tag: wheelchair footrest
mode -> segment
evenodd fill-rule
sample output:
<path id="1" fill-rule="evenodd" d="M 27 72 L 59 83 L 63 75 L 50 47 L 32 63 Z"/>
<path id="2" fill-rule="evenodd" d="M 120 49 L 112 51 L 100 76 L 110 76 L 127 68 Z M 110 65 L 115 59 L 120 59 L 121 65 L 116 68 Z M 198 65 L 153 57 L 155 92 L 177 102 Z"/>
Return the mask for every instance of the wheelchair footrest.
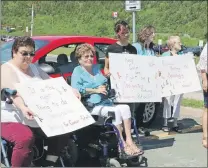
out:
<path id="1" fill-rule="evenodd" d="M 128 155 L 124 152 L 120 152 L 119 155 L 119 159 L 123 160 L 127 160 L 131 159 L 136 158 L 141 155 L 143 155 L 143 152 L 142 154 L 132 155 Z"/>

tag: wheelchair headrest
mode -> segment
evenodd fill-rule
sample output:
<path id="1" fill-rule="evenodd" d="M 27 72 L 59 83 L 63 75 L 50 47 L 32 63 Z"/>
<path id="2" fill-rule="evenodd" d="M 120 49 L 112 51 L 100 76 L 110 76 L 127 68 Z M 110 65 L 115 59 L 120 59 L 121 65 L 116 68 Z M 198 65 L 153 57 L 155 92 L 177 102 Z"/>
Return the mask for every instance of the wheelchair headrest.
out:
<path id="1" fill-rule="evenodd" d="M 13 96 L 17 94 L 17 90 L 13 90 L 6 88 L 5 88 L 1 90 L 1 99 L 2 101 L 6 101 L 7 104 L 12 104 L 13 102 L 11 98 L 11 96 Z"/>
<path id="2" fill-rule="evenodd" d="M 72 53 L 71 51 L 70 58 L 70 59 L 72 63 L 77 65 L 78 64 L 78 60 L 75 55 L 75 51 L 73 51 Z"/>
<path id="3" fill-rule="evenodd" d="M 57 62 L 59 65 L 63 65 L 68 63 L 68 58 L 66 54 L 59 54 L 57 58 Z"/>

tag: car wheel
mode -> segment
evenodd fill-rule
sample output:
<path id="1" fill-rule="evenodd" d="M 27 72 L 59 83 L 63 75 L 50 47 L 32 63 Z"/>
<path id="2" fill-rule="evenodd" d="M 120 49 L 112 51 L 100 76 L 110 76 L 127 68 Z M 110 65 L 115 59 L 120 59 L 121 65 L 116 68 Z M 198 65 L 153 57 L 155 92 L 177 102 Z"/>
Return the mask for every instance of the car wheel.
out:
<path id="1" fill-rule="evenodd" d="M 140 104 L 136 111 L 137 113 L 142 112 L 143 114 L 143 120 L 140 126 L 147 127 L 153 122 L 156 116 L 157 110 L 157 103 L 151 102 L 149 103 L 140 103 Z M 138 116 L 136 119 L 138 122 L 138 120 L 140 121 L 138 117 L 139 117 L 139 114 Z"/>

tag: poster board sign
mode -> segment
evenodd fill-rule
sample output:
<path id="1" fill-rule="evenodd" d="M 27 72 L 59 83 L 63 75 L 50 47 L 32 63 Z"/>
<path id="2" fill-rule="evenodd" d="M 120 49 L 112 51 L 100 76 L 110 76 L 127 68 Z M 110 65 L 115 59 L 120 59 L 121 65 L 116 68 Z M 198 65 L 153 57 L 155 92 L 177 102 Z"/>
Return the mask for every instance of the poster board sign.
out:
<path id="1" fill-rule="evenodd" d="M 161 73 L 161 78 L 162 96 L 165 97 L 173 95 L 181 94 L 186 93 L 193 92 L 201 90 L 201 87 L 198 74 L 197 72 L 195 63 L 193 58 L 193 54 L 189 53 L 187 54 L 176 56 L 172 56 L 160 57 L 160 65 L 159 65 Z"/>
<path id="2" fill-rule="evenodd" d="M 18 92 L 22 97 L 29 108 L 37 115 L 35 119 L 45 134 L 49 137 L 63 134 L 71 132 L 87 126 L 95 122 L 91 115 L 83 105 L 81 102 L 74 94 L 71 87 L 68 85 L 62 77 L 58 77 L 60 78 L 56 78 L 45 80 L 37 81 L 30 83 L 20 83 L 15 85 Z"/>
<path id="3" fill-rule="evenodd" d="M 116 102 L 128 103 L 141 102 L 161 102 L 162 99 L 161 92 L 160 80 L 158 80 L 159 76 L 158 75 L 158 61 L 157 57 L 147 56 L 145 57 L 134 54 L 116 53 L 109 53 L 109 66 L 111 74 L 110 78 L 111 82 L 111 89 L 115 89 L 117 97 L 116 98 Z"/>

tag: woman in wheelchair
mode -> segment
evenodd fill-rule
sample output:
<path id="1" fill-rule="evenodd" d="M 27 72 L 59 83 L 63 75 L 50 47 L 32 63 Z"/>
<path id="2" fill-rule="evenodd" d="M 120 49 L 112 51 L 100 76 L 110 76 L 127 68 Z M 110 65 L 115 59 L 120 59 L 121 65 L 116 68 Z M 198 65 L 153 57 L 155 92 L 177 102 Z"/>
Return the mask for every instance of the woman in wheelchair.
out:
<path id="1" fill-rule="evenodd" d="M 8 104 L 4 101 L 1 102 L 1 137 L 13 145 L 13 150 L 11 158 L 11 163 L 12 167 L 28 167 L 31 165 L 32 157 L 32 147 L 38 132 L 40 137 L 46 138 L 45 134 L 43 132 L 35 121 L 33 112 L 26 106 L 22 98 L 17 94 L 11 97 L 13 104 Z M 12 48 L 12 59 L 6 63 L 1 66 L 1 89 L 4 88 L 14 89 L 14 83 L 34 82 L 33 81 L 49 79 L 50 77 L 44 72 L 33 64 L 31 62 L 33 58 L 35 49 L 35 44 L 33 40 L 29 37 L 19 37 L 15 39 Z M 48 148 L 45 162 L 41 166 L 53 166 L 59 157 L 61 152 L 68 142 L 69 136 L 68 134 L 64 135 L 47 138 L 48 141 Z M 78 97 L 80 95 L 77 93 Z"/>
<path id="2" fill-rule="evenodd" d="M 72 87 L 78 89 L 82 95 L 86 94 L 90 94 L 90 96 L 87 100 L 87 102 L 95 105 L 92 110 L 91 114 L 96 115 L 107 116 L 109 111 L 115 111 L 115 121 L 112 122 L 118 129 L 122 140 L 124 144 L 124 150 L 127 155 L 138 155 L 143 153 L 143 151 L 139 149 L 132 139 L 131 132 L 131 113 L 130 109 L 128 105 L 114 105 L 107 95 L 107 87 L 106 89 L 107 79 L 102 74 L 97 65 L 93 64 L 93 59 L 95 54 L 95 50 L 92 45 L 85 43 L 77 47 L 75 54 L 79 62 L 80 66 L 77 66 L 72 73 L 71 82 Z M 126 137 L 124 141 L 122 134 L 122 124 L 123 122 Z"/>

